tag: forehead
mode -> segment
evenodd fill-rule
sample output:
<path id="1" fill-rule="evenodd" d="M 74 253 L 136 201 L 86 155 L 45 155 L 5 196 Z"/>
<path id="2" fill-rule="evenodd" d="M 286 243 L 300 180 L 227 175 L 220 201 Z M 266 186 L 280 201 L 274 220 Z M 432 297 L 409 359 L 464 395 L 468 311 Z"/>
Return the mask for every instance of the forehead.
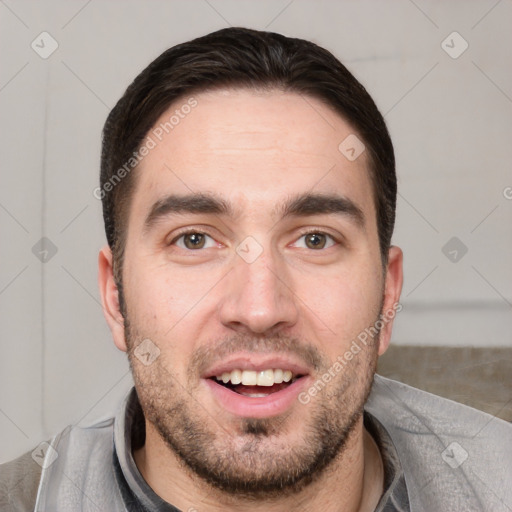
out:
<path id="1" fill-rule="evenodd" d="M 336 191 L 349 196 L 364 210 L 373 209 L 373 204 L 366 151 L 353 161 L 339 147 L 347 138 L 357 136 L 348 122 L 318 99 L 293 93 L 274 90 L 265 92 L 243 89 L 229 90 L 225 89 L 201 93 L 179 99 L 161 116 L 147 136 L 153 147 L 139 165 L 134 203 L 150 203 L 169 194 L 183 194 L 211 192 L 222 195 L 244 209 L 257 208 L 275 209 L 283 198 L 310 191 L 324 193 Z"/>

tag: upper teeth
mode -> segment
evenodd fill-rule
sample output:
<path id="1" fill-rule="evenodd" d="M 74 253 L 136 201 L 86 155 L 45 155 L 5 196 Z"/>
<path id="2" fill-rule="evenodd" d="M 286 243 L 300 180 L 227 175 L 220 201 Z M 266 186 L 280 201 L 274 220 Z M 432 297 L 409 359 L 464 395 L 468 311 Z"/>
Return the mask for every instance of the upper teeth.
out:
<path id="1" fill-rule="evenodd" d="M 274 369 L 270 369 L 261 371 L 241 370 L 236 369 L 230 372 L 225 372 L 220 375 L 216 376 L 216 379 L 225 383 L 231 382 L 234 385 L 240 384 L 247 385 L 270 386 L 284 382 L 288 382 L 292 380 L 293 375 L 290 370 Z"/>

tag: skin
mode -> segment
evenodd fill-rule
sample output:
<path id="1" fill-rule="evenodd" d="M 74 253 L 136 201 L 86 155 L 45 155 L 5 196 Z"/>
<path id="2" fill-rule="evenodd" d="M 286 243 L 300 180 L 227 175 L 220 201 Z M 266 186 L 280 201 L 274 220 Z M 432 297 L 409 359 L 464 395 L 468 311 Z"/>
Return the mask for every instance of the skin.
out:
<path id="1" fill-rule="evenodd" d="M 221 90 L 196 94 L 198 105 L 140 163 L 129 215 L 123 280 L 128 326 L 124 324 L 112 269 L 112 254 L 107 246 L 99 254 L 99 284 L 106 318 L 118 349 L 128 352 L 137 390 L 146 420 L 146 444 L 132 455 L 142 475 L 158 495 L 182 510 L 216 511 L 225 510 L 275 511 L 282 510 L 369 511 L 375 508 L 383 489 L 383 465 L 377 446 L 364 427 L 360 414 L 374 376 L 376 358 L 388 348 L 393 321 L 386 323 L 378 338 L 363 348 L 332 381 L 305 406 L 296 400 L 285 413 L 252 421 L 266 433 L 259 436 L 249 431 L 249 420 L 225 411 L 201 378 L 200 370 L 236 352 L 292 356 L 308 367 L 308 386 L 321 376 L 365 328 L 374 324 L 381 311 L 392 310 L 399 299 L 402 285 L 402 253 L 398 247 L 391 247 L 386 268 L 382 267 L 366 152 L 352 162 L 339 153 L 338 144 L 355 131 L 335 112 L 316 99 L 279 91 Z M 280 492 L 231 492 L 199 475 L 176 450 L 187 452 L 198 446 L 199 457 L 219 471 L 252 481 L 283 468 L 283 473 L 312 461 L 322 424 L 330 424 L 335 432 L 348 430 L 340 446 L 331 450 L 328 464 Z M 144 221 L 155 202 L 170 194 L 212 193 L 228 202 L 236 212 L 236 217 L 210 213 L 169 215 L 145 230 Z M 291 197 L 309 192 L 340 195 L 351 200 L 363 212 L 364 224 L 358 224 L 351 216 L 328 213 L 281 218 L 277 209 Z M 210 234 L 205 248 L 188 250 L 179 234 L 182 227 Z M 148 337 L 160 352 L 153 364 L 144 365 L 133 353 L 140 342 Z M 248 263 L 235 252 L 239 244 L 251 235 L 263 250 L 253 263 Z M 323 248 L 309 248 L 303 235 L 305 229 L 327 234 Z M 166 120 L 181 103 L 177 101 L 156 124 Z M 307 350 L 316 356 L 314 368 L 305 355 Z M 202 435 L 186 439 L 191 429 Z"/>

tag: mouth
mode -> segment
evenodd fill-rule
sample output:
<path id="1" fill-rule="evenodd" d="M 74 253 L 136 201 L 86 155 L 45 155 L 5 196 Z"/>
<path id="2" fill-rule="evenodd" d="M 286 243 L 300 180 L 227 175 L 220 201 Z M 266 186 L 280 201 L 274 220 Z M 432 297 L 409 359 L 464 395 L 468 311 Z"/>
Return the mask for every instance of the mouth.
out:
<path id="1" fill-rule="evenodd" d="M 310 379 L 308 370 L 302 366 L 280 358 L 271 360 L 256 362 L 256 357 L 250 355 L 213 368 L 208 374 L 204 375 L 202 380 L 212 394 L 215 401 L 227 412 L 238 417 L 265 418 L 282 414 L 292 407 L 297 400 L 299 394 L 306 386 Z"/>
<path id="2" fill-rule="evenodd" d="M 238 394 L 252 398 L 261 398 L 282 391 L 304 376 L 295 374 L 290 370 L 277 368 L 257 371 L 236 369 L 229 372 L 224 372 L 220 375 L 210 378 L 218 384 Z"/>

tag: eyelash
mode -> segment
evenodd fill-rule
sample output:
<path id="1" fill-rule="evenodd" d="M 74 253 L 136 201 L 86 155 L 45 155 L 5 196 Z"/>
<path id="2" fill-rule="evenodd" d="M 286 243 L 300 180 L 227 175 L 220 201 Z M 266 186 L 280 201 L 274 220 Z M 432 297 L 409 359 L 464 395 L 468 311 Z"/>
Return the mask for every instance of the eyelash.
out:
<path id="1" fill-rule="evenodd" d="M 326 235 L 330 237 L 335 241 L 338 241 L 334 235 L 320 228 L 309 228 L 305 230 L 300 232 L 300 237 L 310 234 L 319 234 Z"/>
<path id="2" fill-rule="evenodd" d="M 318 234 L 327 236 L 331 238 L 335 244 L 339 244 L 340 240 L 332 234 L 322 230 L 323 229 L 308 228 L 307 230 L 301 231 L 299 236 L 296 241 L 305 236 L 312 234 Z M 191 234 L 197 234 L 206 235 L 215 240 L 214 237 L 207 232 L 196 229 L 186 229 L 186 230 L 179 232 L 168 245 L 173 245 L 181 238 L 186 235 Z"/>

